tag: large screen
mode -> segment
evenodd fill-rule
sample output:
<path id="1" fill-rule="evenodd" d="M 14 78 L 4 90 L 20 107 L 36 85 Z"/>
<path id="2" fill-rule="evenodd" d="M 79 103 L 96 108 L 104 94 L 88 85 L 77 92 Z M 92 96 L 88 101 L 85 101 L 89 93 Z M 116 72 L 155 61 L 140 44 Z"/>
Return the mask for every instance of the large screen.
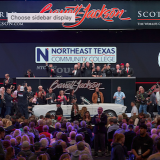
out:
<path id="1" fill-rule="evenodd" d="M 111 63 L 111 68 L 115 68 L 116 64 L 125 63 L 130 63 L 130 67 L 133 68 L 135 73 L 134 76 L 138 78 L 148 78 L 146 77 L 154 78 L 158 78 L 160 71 L 160 43 L 91 43 L 93 44 L 87 43 L 83 44 L 83 43 L 28 43 L 0 43 L 0 58 L 1 56 L 0 78 L 4 78 L 4 74 L 9 73 L 12 78 L 19 77 L 23 77 L 27 69 L 31 69 L 36 77 L 43 77 L 47 76 L 45 68 L 45 61 L 48 57 L 50 53 L 49 49 L 62 48 L 75 48 L 78 50 L 73 50 L 73 53 L 66 52 L 66 57 L 71 56 L 76 52 L 80 52 L 83 47 L 84 52 L 86 48 L 92 48 L 91 52 L 90 52 L 89 56 L 94 55 L 86 60 L 90 62 L 92 58 L 94 61 L 96 66 L 99 65 L 102 67 L 104 63 Z M 66 61 L 61 61 L 61 63 L 57 62 L 53 62 L 53 65 L 57 74 L 57 76 L 61 76 L 68 77 L 71 70 L 76 63 L 79 62 L 77 57 L 73 63 L 66 63 Z M 40 48 L 39 52 L 38 54 L 36 48 Z M 79 57 L 84 56 L 83 51 Z M 111 56 L 114 58 L 108 58 L 104 59 L 104 57 L 109 57 Z M 40 61 L 37 61 L 37 54 L 38 56 Z M 60 57 L 60 54 L 57 53 L 57 56 Z M 97 51 L 93 53 L 92 51 Z M 93 54 L 98 53 L 95 55 Z M 53 61 L 48 61 L 51 62 Z"/>

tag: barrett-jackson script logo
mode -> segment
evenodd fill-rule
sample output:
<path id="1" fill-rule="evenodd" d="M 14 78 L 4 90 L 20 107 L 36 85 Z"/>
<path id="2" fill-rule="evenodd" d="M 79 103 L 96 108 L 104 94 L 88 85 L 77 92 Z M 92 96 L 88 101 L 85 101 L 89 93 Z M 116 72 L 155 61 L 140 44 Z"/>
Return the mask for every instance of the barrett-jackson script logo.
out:
<path id="1" fill-rule="evenodd" d="M 85 7 L 84 8 L 83 4 L 74 6 L 66 6 L 65 9 L 58 9 L 52 10 L 53 3 L 49 3 L 39 12 L 42 13 L 75 13 L 75 18 L 76 20 L 75 24 L 71 25 L 64 25 L 64 23 L 62 23 L 62 26 L 66 28 L 73 28 L 79 26 L 87 17 L 87 19 L 91 18 L 92 19 L 96 19 L 100 18 L 105 21 L 108 22 L 114 22 L 113 18 L 117 17 L 121 20 L 131 20 L 131 17 L 123 18 L 122 17 L 125 11 L 124 9 L 115 8 L 107 9 L 105 4 L 104 3 L 101 9 L 94 9 L 90 10 L 91 6 L 91 3 L 90 3 Z"/>
<path id="2" fill-rule="evenodd" d="M 59 83 L 59 80 L 55 80 L 51 85 L 50 88 L 52 88 L 52 90 L 59 89 L 63 89 L 65 92 L 69 90 L 74 89 L 75 93 L 78 89 L 82 88 L 80 89 L 84 88 L 83 89 L 93 90 L 97 87 L 101 89 L 105 89 L 106 88 L 101 88 L 99 87 L 103 84 L 102 83 L 94 82 L 90 82 L 90 81 L 89 79 L 87 83 L 82 83 L 82 80 L 77 81 L 77 80 L 70 81 L 66 81 L 66 83 Z"/>

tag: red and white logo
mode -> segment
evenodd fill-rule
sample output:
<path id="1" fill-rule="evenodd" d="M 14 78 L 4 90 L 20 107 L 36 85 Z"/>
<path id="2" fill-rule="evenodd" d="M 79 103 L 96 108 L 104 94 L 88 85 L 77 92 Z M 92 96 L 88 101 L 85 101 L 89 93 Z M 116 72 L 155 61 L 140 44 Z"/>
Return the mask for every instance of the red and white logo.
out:
<path id="1" fill-rule="evenodd" d="M 124 9 L 115 8 L 107 9 L 105 4 L 103 4 L 101 9 L 94 9 L 90 10 L 91 6 L 91 3 L 90 3 L 85 7 L 84 8 L 83 4 L 74 6 L 66 6 L 65 9 L 58 9 L 52 10 L 53 5 L 54 4 L 50 3 L 43 7 L 40 13 L 75 13 L 75 17 L 76 21 L 75 24 L 67 25 L 66 26 L 63 22 L 62 25 L 65 28 L 73 28 L 78 26 L 83 23 L 85 19 L 89 19 L 89 18 L 93 19 L 97 19 L 101 18 L 103 21 L 110 22 L 114 22 L 114 19 L 112 18 L 119 18 L 119 20 L 126 21 L 131 20 L 131 18 L 129 17 L 123 18 L 123 15 L 125 11 Z"/>

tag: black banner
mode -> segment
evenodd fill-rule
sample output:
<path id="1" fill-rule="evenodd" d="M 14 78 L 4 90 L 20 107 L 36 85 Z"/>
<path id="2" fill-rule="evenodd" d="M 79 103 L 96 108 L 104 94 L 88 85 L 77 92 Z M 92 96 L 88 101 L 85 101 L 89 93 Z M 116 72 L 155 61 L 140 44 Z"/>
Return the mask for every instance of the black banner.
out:
<path id="1" fill-rule="evenodd" d="M 31 2 L 27 1 L 23 2 L 19 1 L 10 2 L 10 1 L 6 2 L 0 1 L 0 29 L 160 29 L 160 12 L 159 8 L 160 2 L 150 1 L 109 1 L 88 1 L 84 2 L 78 1 L 64 1 L 63 3 L 59 1 L 53 1 L 49 2 L 43 1 L 35 1 Z M 76 23 L 16 23 L 7 23 L 8 14 L 13 12 L 22 13 L 75 13 L 76 19 Z"/>
<path id="2" fill-rule="evenodd" d="M 59 91 L 61 90 L 65 91 L 65 95 L 68 97 L 69 94 L 71 89 L 74 89 L 77 97 L 77 103 L 80 105 L 81 101 L 80 97 L 82 96 L 92 102 L 92 95 L 95 91 L 95 87 L 99 87 L 100 91 L 103 93 L 104 97 L 104 103 L 114 103 L 113 94 L 117 91 L 117 87 L 121 85 L 122 90 L 125 94 L 126 97 L 125 102 L 125 106 L 127 106 L 127 112 L 129 112 L 130 114 L 131 109 L 130 105 L 131 101 L 134 101 L 135 91 L 135 87 L 136 87 L 135 83 L 136 79 L 134 78 L 90 78 L 92 79 L 84 78 L 40 78 L 36 77 L 38 78 L 17 78 L 17 84 L 21 85 L 25 82 L 27 82 L 28 86 L 32 86 L 34 92 L 38 91 L 38 85 L 42 85 L 45 91 L 46 91 L 51 87 L 53 91 L 56 95 L 57 96 L 59 95 Z"/>

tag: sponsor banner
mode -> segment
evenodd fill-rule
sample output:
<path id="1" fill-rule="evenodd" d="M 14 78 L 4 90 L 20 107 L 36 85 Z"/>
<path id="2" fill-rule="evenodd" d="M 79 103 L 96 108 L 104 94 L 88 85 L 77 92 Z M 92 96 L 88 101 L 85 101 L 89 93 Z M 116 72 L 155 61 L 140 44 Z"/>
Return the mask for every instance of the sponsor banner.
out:
<path id="1" fill-rule="evenodd" d="M 51 13 L 53 14 L 47 13 L 8 13 L 8 22 L 14 22 L 18 23 L 16 22 L 31 23 L 62 23 L 67 22 L 71 23 L 75 22 L 75 14 L 73 13 Z"/>
<path id="2" fill-rule="evenodd" d="M 48 29 L 52 30 L 53 29 L 156 29 L 160 28 L 160 12 L 159 8 L 160 2 L 158 1 L 93 1 L 63 1 L 63 3 L 59 1 L 37 1 L 33 2 L 27 1 L 22 2 L 20 1 L 16 1 L 12 2 L 8 1 L 0 1 L 0 29 Z M 75 13 L 75 22 L 71 23 L 65 22 L 56 24 L 54 23 L 40 23 L 38 24 L 34 23 L 12 22 L 8 22 L 8 13 L 51 13 Z"/>
<path id="3" fill-rule="evenodd" d="M 46 63 L 46 61 L 49 63 L 83 63 L 84 59 L 89 62 L 93 60 L 94 63 L 116 63 L 117 61 L 117 52 L 116 47 L 36 47 L 35 52 L 35 62 L 38 63 Z"/>
<path id="4" fill-rule="evenodd" d="M 80 78 L 80 79 L 73 77 L 69 78 L 50 78 L 52 77 L 46 78 L 39 78 L 41 77 L 33 78 L 20 78 L 20 77 L 16 79 L 17 84 L 23 84 L 25 80 L 26 83 L 33 88 L 33 92 L 35 92 L 38 90 L 38 86 L 41 85 L 43 86 L 44 90 L 48 92 L 48 89 L 51 88 L 56 95 L 56 98 L 59 94 L 60 89 L 61 90 L 65 91 L 65 95 L 68 97 L 71 90 L 74 88 L 77 99 L 77 103 L 80 104 L 82 102 L 80 97 L 84 97 L 90 101 L 91 103 L 92 101 L 92 95 L 95 91 L 95 88 L 98 87 L 103 94 L 104 98 L 104 103 L 114 103 L 113 94 L 117 91 L 117 87 L 121 85 L 122 90 L 125 94 L 126 98 L 124 102 L 125 102 L 125 106 L 127 106 L 127 111 L 129 112 L 131 111 L 130 102 L 134 100 L 135 98 L 135 92 L 136 88 L 135 84 L 136 80 L 135 78 L 103 78 L 105 79 L 98 78 L 94 78 L 90 79 L 86 78 Z"/>
<path id="5" fill-rule="evenodd" d="M 36 77 L 44 77 L 48 76 L 45 66 L 44 62 L 46 57 L 41 57 L 45 52 L 42 53 L 39 58 L 44 61 L 41 63 L 36 63 L 35 50 L 36 46 L 52 46 L 61 48 L 61 46 L 69 47 L 74 48 L 75 47 L 81 48 L 82 46 L 88 48 L 88 45 L 90 48 L 94 48 L 94 46 L 100 46 L 97 48 L 103 48 L 103 46 L 115 46 L 117 51 L 117 58 L 115 63 L 111 63 L 111 69 L 114 70 L 117 64 L 125 63 L 123 64 L 129 63 L 130 67 L 134 69 L 134 76 L 138 78 L 159 78 L 160 66 L 160 43 L 112 43 L 108 44 L 104 43 L 66 43 L 68 44 L 60 43 L 55 44 L 51 43 L 0 43 L 0 53 L 3 58 L 1 62 L 1 66 L 6 66 L 7 61 L 7 67 L 0 67 L 0 78 L 4 78 L 5 73 L 9 73 L 12 78 L 19 77 L 23 77 L 28 69 L 32 70 Z M 53 68 L 56 72 L 56 76 L 69 77 L 69 73 L 72 71 L 74 66 L 77 62 L 73 63 L 56 63 L 52 62 Z M 95 66 L 99 66 L 103 68 L 104 64 L 107 64 L 107 62 L 102 63 L 98 63 L 94 61 L 95 62 Z M 23 57 L 22 55 L 23 52 Z"/>

